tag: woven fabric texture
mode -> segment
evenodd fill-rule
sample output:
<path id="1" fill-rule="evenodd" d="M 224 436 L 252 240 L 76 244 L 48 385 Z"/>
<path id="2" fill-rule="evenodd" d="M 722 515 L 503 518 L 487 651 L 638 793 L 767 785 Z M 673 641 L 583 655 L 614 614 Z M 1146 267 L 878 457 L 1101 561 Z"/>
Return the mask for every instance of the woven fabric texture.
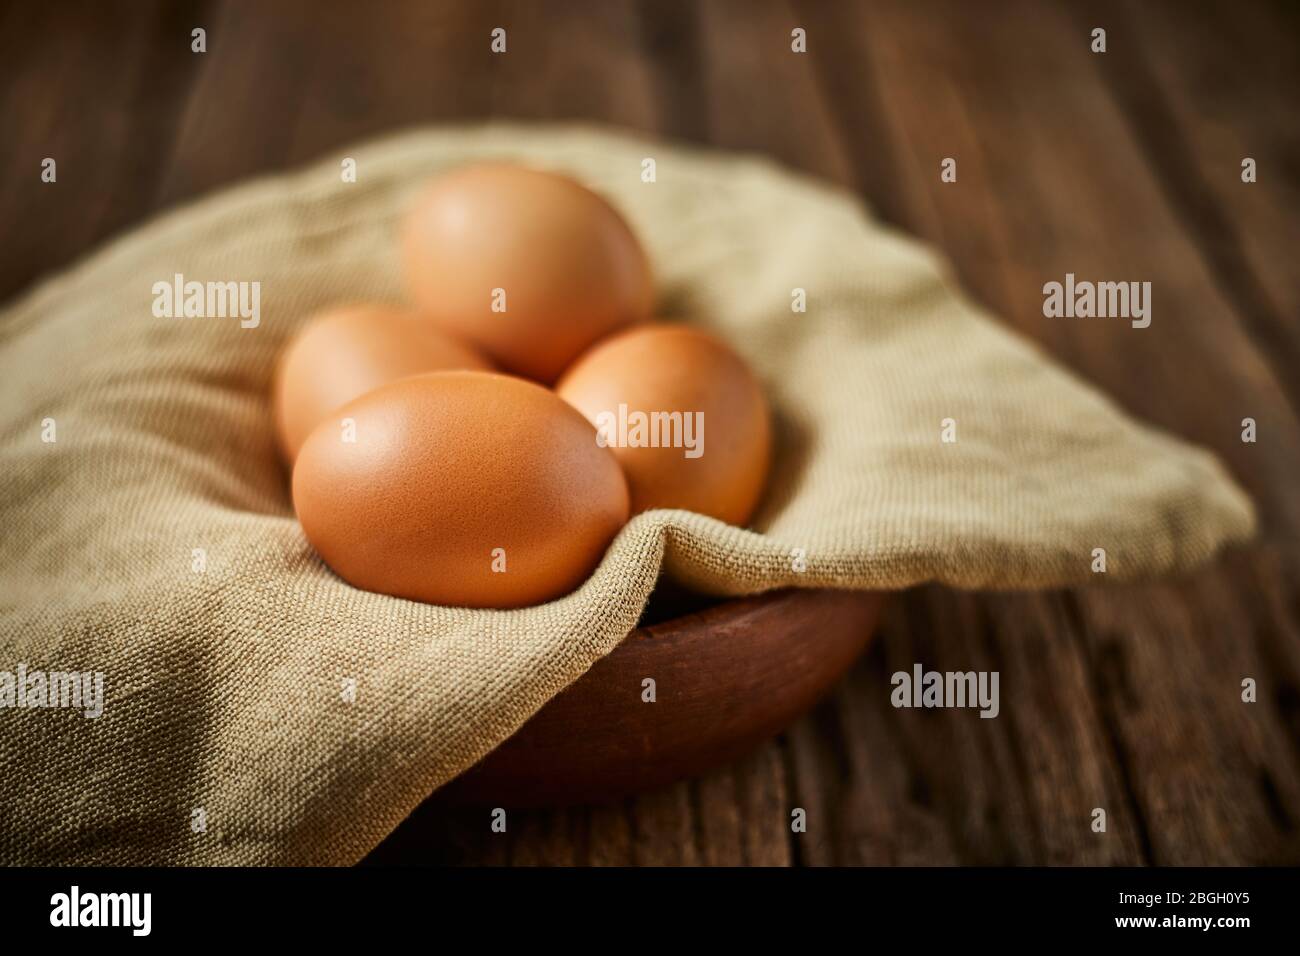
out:
<path id="1" fill-rule="evenodd" d="M 5 863 L 346 864 L 357 861 L 436 788 L 474 763 L 620 641 L 635 624 L 662 568 L 693 587 L 731 596 L 786 586 L 895 589 L 934 579 L 961 588 L 1034 588 L 1094 582 L 1093 548 L 1107 549 L 1107 580 L 1185 570 L 1253 530 L 1252 505 L 1210 454 L 1146 427 L 965 300 L 932 252 L 874 222 L 853 197 L 755 160 L 648 142 L 582 128 L 492 126 L 417 131 L 350 149 L 299 172 L 251 182 L 160 217 L 36 287 L 0 312 L 0 670 L 103 672 L 103 715 L 15 705 L 0 709 L 0 861 Z M 360 591 L 339 580 L 315 557 L 294 520 L 267 407 L 270 373 L 281 346 L 313 309 L 356 299 L 401 300 L 395 241 L 397 219 L 423 180 L 445 168 L 486 157 L 515 159 L 572 173 L 613 200 L 645 241 L 658 276 L 660 313 L 716 330 L 751 362 L 774 407 L 778 451 L 765 500 L 749 531 L 681 511 L 650 512 L 631 521 L 582 589 L 547 606 L 506 612 L 435 607 Z M 156 318 L 153 285 L 180 274 L 188 280 L 261 282 L 261 324 L 243 329 L 238 318 Z M 355 157 L 359 181 L 341 182 L 340 160 Z M 641 182 L 643 157 L 656 158 L 657 182 Z M 1113 319 L 1112 336 L 1152 334 Z M 806 290 L 806 312 L 792 311 L 792 290 Z M 943 420 L 951 418 L 957 441 L 942 442 Z"/>

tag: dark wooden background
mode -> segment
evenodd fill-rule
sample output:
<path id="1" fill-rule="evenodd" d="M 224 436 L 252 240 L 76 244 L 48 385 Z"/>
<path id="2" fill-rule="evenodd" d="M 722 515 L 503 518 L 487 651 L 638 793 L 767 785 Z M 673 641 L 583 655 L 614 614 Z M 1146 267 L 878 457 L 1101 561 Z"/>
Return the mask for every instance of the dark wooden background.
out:
<path id="1" fill-rule="evenodd" d="M 817 710 L 747 759 L 697 780 L 604 808 L 512 813 L 507 835 L 491 835 L 486 811 L 427 804 L 369 859 L 480 863 L 1094 863 L 1300 863 L 1300 425 L 1300 137 L 1300 9 L 1293 3 L 816 2 L 347 2 L 6 3 L 0 16 L 1 300 L 164 208 L 256 173 L 298 165 L 364 136 L 403 125 L 494 117 L 592 120 L 730 149 L 755 150 L 859 191 L 881 217 L 944 248 L 971 293 L 1139 416 L 1217 451 L 1258 502 L 1261 538 L 1185 580 L 1034 595 L 975 595 L 922 587 L 895 600 L 877 644 Z M 972 712 L 892 710 L 888 674 L 918 661 L 939 669 L 996 669 L 1002 673 L 1002 716 L 980 721 Z M 1065 274 L 1153 282 L 1152 328 L 1043 319 L 1041 285 Z M 489 53 L 489 30 L 508 28 L 509 53 Z M 58 159 L 58 186 L 39 183 L 40 161 Z M 790 833 L 789 808 L 807 809 L 808 833 Z M 939 161 L 958 158 L 958 183 L 940 183 Z M 1092 27 L 1108 29 L 1108 53 L 1089 52 Z M 192 27 L 208 29 L 208 53 L 190 53 Z M 789 52 L 793 27 L 807 29 L 808 54 Z M 1241 678 L 1258 680 L 1258 703 L 1240 702 Z M 1258 160 L 1259 182 L 1240 182 L 1244 156 Z M 1108 833 L 1091 832 L 1092 808 L 1108 810 Z M 1258 420 L 1258 443 L 1239 440 L 1245 416 Z"/>

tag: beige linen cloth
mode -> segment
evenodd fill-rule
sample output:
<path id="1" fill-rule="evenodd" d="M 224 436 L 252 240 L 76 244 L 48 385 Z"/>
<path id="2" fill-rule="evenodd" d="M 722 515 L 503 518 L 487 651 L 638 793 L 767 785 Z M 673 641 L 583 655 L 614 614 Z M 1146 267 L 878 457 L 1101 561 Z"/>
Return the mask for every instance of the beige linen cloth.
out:
<path id="1" fill-rule="evenodd" d="M 345 151 L 302 171 L 248 183 L 163 216 L 37 286 L 0 312 L 0 670 L 103 672 L 106 702 L 97 720 L 70 709 L 0 708 L 0 861 L 5 863 L 346 864 L 358 860 L 430 793 L 497 745 L 632 629 L 662 567 L 696 588 L 736 595 L 785 586 L 894 589 L 933 579 L 961 588 L 1028 588 L 1093 582 L 1093 548 L 1106 548 L 1109 580 L 1183 570 L 1253 531 L 1252 505 L 1210 454 L 1142 425 L 964 300 L 933 253 L 872 221 L 852 197 L 752 158 L 738 158 L 576 128 L 492 126 L 412 132 Z M 401 298 L 394 224 L 419 184 L 440 169 L 493 156 L 569 171 L 609 196 L 647 244 L 659 279 L 661 311 L 717 330 L 753 363 L 775 408 L 779 449 L 765 502 L 750 531 L 685 512 L 652 512 L 630 522 L 583 588 L 552 605 L 507 612 L 436 607 L 360 591 L 337 579 L 313 554 L 294 520 L 268 414 L 268 381 L 278 350 L 312 310 L 345 300 Z M 243 329 L 238 318 L 155 318 L 153 283 L 185 280 L 261 282 L 260 325 Z M 1115 319 L 1096 334 L 1150 335 Z M 341 181 L 342 158 L 356 158 L 357 182 Z M 641 182 L 642 158 L 656 159 L 657 182 Z M 806 290 L 806 312 L 792 311 L 793 289 Z M 957 441 L 941 442 L 943 420 L 953 419 Z"/>

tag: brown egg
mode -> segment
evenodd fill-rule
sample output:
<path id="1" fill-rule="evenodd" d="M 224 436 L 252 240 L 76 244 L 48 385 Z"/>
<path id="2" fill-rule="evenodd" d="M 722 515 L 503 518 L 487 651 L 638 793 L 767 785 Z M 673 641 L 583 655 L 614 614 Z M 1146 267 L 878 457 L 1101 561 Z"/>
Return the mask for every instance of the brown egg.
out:
<path id="1" fill-rule="evenodd" d="M 402 236 L 403 269 L 412 298 L 444 330 L 477 345 L 503 369 L 550 385 L 581 352 L 609 332 L 649 317 L 654 297 L 647 257 L 624 219 L 601 197 L 568 177 L 503 163 L 460 168 L 436 179 L 418 200 L 405 221 Z"/>
<path id="2" fill-rule="evenodd" d="M 438 331 L 414 311 L 383 304 L 359 304 L 332 309 L 311 320 L 288 345 L 280 357 L 273 385 L 273 408 L 280 450 L 286 461 L 291 464 L 310 431 L 335 409 L 380 385 L 413 374 L 438 370 L 461 369 L 491 370 L 492 365 L 474 349 Z"/>
<path id="3" fill-rule="evenodd" d="M 633 514 L 653 508 L 679 508 L 699 512 L 739 526 L 747 521 L 760 499 L 769 466 L 771 437 L 768 407 L 759 385 L 745 363 L 723 342 L 694 328 L 673 325 L 647 325 L 618 334 L 594 347 L 565 374 L 556 392 L 585 415 L 598 430 L 598 439 L 613 450 L 628 479 Z"/>
<path id="4" fill-rule="evenodd" d="M 598 446 L 592 425 L 551 391 L 522 379 L 484 372 L 438 372 L 389 383 L 346 405 L 313 431 L 300 451 L 293 473 L 293 503 L 307 538 L 332 570 L 358 588 L 441 605 L 506 608 L 538 604 L 571 592 L 588 577 L 629 515 L 625 480 L 610 451 Z"/>

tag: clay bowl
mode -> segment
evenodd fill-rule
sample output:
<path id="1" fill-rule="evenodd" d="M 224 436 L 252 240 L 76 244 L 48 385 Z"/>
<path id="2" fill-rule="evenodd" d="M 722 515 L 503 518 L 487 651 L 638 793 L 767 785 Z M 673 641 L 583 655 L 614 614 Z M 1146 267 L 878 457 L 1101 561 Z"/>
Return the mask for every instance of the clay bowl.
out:
<path id="1" fill-rule="evenodd" d="M 738 757 L 775 734 L 815 704 L 862 652 L 875 630 L 884 594 L 858 592 L 791 590 L 725 602 L 653 623 L 690 600 L 660 589 L 641 625 L 578 681 L 548 703 L 509 739 L 474 767 L 441 790 L 437 797 L 450 803 L 521 807 L 601 803 L 697 774 Z M 642 701 L 642 682 L 647 677 L 655 679 L 656 702 Z"/>

